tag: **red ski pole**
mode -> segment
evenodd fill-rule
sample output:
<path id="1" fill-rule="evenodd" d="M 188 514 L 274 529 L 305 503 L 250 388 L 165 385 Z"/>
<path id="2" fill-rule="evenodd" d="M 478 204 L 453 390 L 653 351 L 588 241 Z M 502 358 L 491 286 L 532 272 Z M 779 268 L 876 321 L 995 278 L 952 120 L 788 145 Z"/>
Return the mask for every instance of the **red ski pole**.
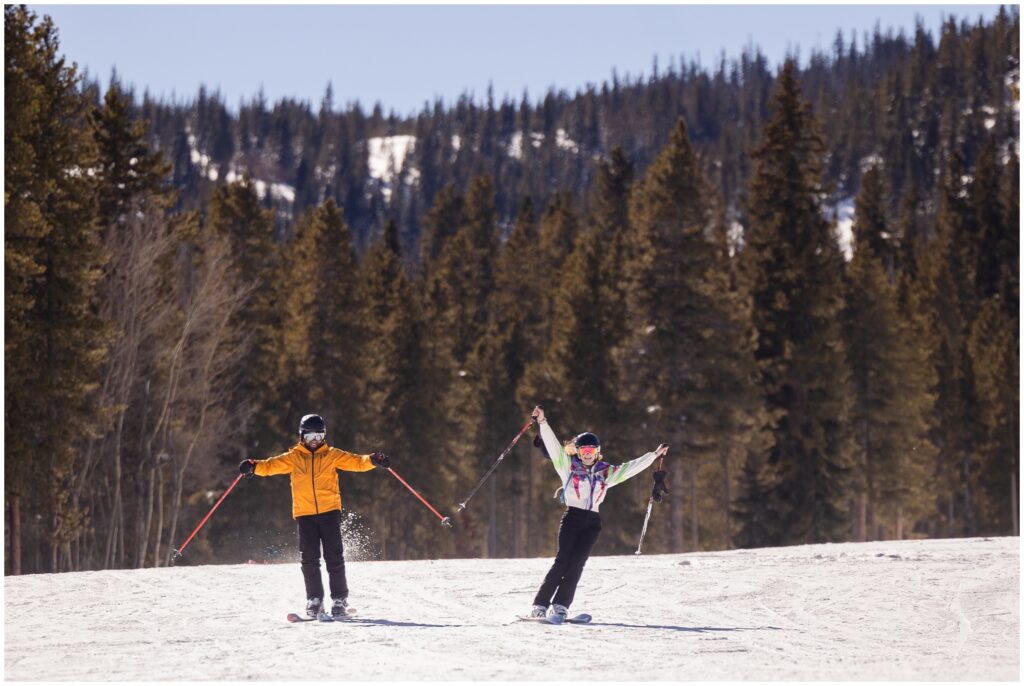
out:
<path id="1" fill-rule="evenodd" d="M 432 512 L 441 519 L 442 525 L 451 528 L 452 524 L 450 518 L 442 515 L 403 479 L 391 468 L 389 467 L 386 469 L 397 479 L 425 505 Z"/>
<path id="2" fill-rule="evenodd" d="M 178 548 L 174 550 L 174 554 L 172 557 L 172 562 L 182 556 L 182 552 L 185 548 L 227 496 L 239 481 L 245 476 L 245 474 L 240 474 L 224 493 L 182 545 Z"/>

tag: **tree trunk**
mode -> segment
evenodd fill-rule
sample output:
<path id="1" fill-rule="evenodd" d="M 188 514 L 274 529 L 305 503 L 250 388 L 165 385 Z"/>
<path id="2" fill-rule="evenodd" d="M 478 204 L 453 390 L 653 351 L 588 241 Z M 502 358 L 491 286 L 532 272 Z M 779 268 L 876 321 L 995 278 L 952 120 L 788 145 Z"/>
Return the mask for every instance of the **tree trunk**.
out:
<path id="1" fill-rule="evenodd" d="M 895 536 L 896 540 L 903 540 L 904 537 L 903 532 L 904 525 L 903 516 L 903 507 L 898 505 L 896 516 L 896 529 Z"/>
<path id="2" fill-rule="evenodd" d="M 125 412 L 119 412 L 115 434 L 114 448 L 113 501 L 111 511 L 111 521 L 104 558 L 104 568 L 110 568 L 118 565 L 118 550 L 119 532 L 123 519 L 121 485 L 122 475 L 122 439 Z"/>
<path id="3" fill-rule="evenodd" d="M 1014 536 L 1019 536 L 1019 528 L 1017 498 L 1017 482 L 1016 475 L 1012 471 L 1010 474 L 1010 492 L 1011 510 Z"/>
<path id="4" fill-rule="evenodd" d="M 720 464 L 722 469 L 723 481 L 723 494 L 721 504 L 724 524 L 723 531 L 723 549 L 728 550 L 732 549 L 733 545 L 731 535 L 731 485 L 730 462 L 729 458 L 731 447 L 726 440 L 720 449 Z"/>
<path id="5" fill-rule="evenodd" d="M 671 542 L 671 548 L 670 552 L 675 553 L 683 552 L 685 543 L 684 509 L 681 497 L 670 498 Z M 671 465 L 671 474 L 672 482 L 678 485 L 677 488 L 682 487 L 685 482 L 682 461 L 681 459 L 674 459 Z"/>
<path id="6" fill-rule="evenodd" d="M 139 475 L 139 481 L 147 483 L 146 492 L 141 499 L 139 511 L 145 514 L 138 517 L 138 533 L 137 548 L 134 563 L 135 568 L 143 568 L 148 551 L 149 538 L 152 524 L 155 483 L 155 469 L 152 465 L 151 460 L 144 458 L 144 463 L 140 464 Z M 149 465 L 147 470 L 144 465 Z M 148 471 L 148 478 L 145 477 Z"/>
<path id="7" fill-rule="evenodd" d="M 488 558 L 493 558 L 497 557 L 497 499 L 496 478 L 489 479 L 488 490 L 488 504 L 487 508 L 488 518 L 488 523 L 486 535 L 486 554 Z"/>
<path id="8" fill-rule="evenodd" d="M 12 555 L 12 562 L 11 566 L 12 574 L 19 575 L 22 573 L 22 537 L 21 514 L 21 499 L 20 495 L 15 495 L 12 500 L 11 519 Z"/>
<path id="9" fill-rule="evenodd" d="M 866 541 L 867 521 L 867 511 L 866 494 L 862 492 L 857 494 L 856 498 L 855 537 L 855 541 L 862 542 Z"/>
<path id="10" fill-rule="evenodd" d="M 975 536 L 977 530 L 972 499 L 972 494 L 970 486 L 971 473 L 970 468 L 970 457 L 965 449 L 965 455 L 963 461 L 963 472 L 964 524 L 965 534 L 968 536 Z"/>
<path id="11" fill-rule="evenodd" d="M 697 488 L 697 478 L 698 464 L 692 463 L 690 471 L 690 522 L 692 545 L 692 551 L 699 551 L 699 530 Z"/>
<path id="12" fill-rule="evenodd" d="M 526 532 L 525 551 L 527 557 L 534 557 L 536 548 L 534 541 L 536 537 L 534 502 L 534 462 L 537 459 L 531 449 L 528 458 L 526 474 L 527 474 L 526 495 Z"/>
<path id="13" fill-rule="evenodd" d="M 876 519 L 876 515 L 874 503 L 867 499 L 866 505 L 867 531 L 871 532 L 871 540 L 878 540 L 880 537 L 878 532 L 879 530 L 880 524 Z"/>
<path id="14" fill-rule="evenodd" d="M 511 473 L 511 478 L 514 483 L 512 502 L 511 530 L 510 533 L 511 538 L 510 547 L 507 553 L 513 558 L 520 558 L 520 533 L 522 502 L 522 492 L 521 485 L 522 473 L 517 469 Z"/>
<path id="15" fill-rule="evenodd" d="M 155 537 L 153 553 L 153 567 L 160 567 L 160 551 L 163 543 L 162 538 L 164 514 L 164 487 L 163 472 L 159 463 L 156 468 L 157 474 L 157 500 L 156 504 L 157 520 L 155 530 Z"/>

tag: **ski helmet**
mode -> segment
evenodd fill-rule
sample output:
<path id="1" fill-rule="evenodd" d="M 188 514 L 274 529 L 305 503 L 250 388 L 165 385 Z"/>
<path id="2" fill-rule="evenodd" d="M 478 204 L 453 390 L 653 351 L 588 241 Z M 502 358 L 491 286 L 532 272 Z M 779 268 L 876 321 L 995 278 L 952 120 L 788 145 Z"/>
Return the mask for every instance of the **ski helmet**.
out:
<path id="1" fill-rule="evenodd" d="M 314 414 L 309 414 L 302 417 L 299 428 L 299 433 L 300 437 L 307 433 L 326 433 L 326 424 L 324 420 L 320 415 Z"/>
<path id="2" fill-rule="evenodd" d="M 585 432 L 576 436 L 573 440 L 575 446 L 577 450 L 581 447 L 590 446 L 600 449 L 600 441 L 598 436 L 590 432 Z"/>

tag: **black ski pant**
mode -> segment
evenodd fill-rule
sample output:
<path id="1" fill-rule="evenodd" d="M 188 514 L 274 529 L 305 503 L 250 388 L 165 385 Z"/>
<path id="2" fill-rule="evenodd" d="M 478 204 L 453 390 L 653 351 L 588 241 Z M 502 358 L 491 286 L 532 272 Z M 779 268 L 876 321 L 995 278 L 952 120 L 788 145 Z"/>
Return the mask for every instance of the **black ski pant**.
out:
<path id="1" fill-rule="evenodd" d="M 558 547 L 554 563 L 545 578 L 534 600 L 534 604 L 546 607 L 551 603 L 570 607 L 585 564 L 601 531 L 601 522 L 599 513 L 569 506 L 562 517 L 558 536 Z"/>
<path id="2" fill-rule="evenodd" d="M 324 599 L 324 590 L 320 570 L 320 555 L 322 543 L 332 598 L 347 598 L 348 594 L 340 524 L 340 510 L 334 510 L 314 515 L 301 516 L 297 518 L 301 566 L 304 579 L 307 599 L 314 598 Z"/>

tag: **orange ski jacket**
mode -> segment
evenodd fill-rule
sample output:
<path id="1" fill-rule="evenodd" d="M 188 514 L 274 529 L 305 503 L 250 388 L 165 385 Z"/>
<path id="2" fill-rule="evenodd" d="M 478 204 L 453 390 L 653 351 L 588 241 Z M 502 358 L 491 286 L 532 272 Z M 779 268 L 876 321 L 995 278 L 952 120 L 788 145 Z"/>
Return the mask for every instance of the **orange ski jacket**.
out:
<path id="1" fill-rule="evenodd" d="M 358 455 L 323 444 L 313 454 L 299 442 L 288 451 L 280 455 L 255 462 L 255 474 L 262 477 L 284 474 L 290 474 L 294 518 L 342 509 L 337 470 L 360 472 L 374 469 L 369 455 Z"/>

